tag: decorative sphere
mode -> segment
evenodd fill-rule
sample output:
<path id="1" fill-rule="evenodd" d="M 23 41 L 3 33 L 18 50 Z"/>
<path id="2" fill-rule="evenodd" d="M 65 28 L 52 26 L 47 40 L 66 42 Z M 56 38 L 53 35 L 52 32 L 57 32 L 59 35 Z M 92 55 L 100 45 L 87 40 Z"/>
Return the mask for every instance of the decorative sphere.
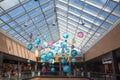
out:
<path id="1" fill-rule="evenodd" d="M 60 43 L 61 47 L 61 48 L 65 48 L 67 45 L 63 42 Z"/>
<path id="2" fill-rule="evenodd" d="M 72 50 L 71 52 L 71 56 L 74 57 L 79 53 L 75 50 Z"/>
<path id="3" fill-rule="evenodd" d="M 43 41 L 42 48 L 47 48 L 48 47 L 48 43 L 45 41 L 44 43 Z"/>
<path id="4" fill-rule="evenodd" d="M 53 59 L 51 58 L 47 61 L 51 64 L 53 61 Z"/>
<path id="5" fill-rule="evenodd" d="M 50 58 L 54 56 L 53 52 L 49 52 L 47 55 L 49 56 L 47 57 L 51 57 Z"/>
<path id="6" fill-rule="evenodd" d="M 83 32 L 78 32 L 77 35 L 80 39 L 81 38 L 84 36 Z"/>
<path id="7" fill-rule="evenodd" d="M 41 60 L 46 61 L 48 57 L 47 54 L 45 54 L 45 53 L 41 55 Z"/>
<path id="8" fill-rule="evenodd" d="M 56 45 L 54 50 L 57 52 L 59 51 L 59 47 L 57 46 Z"/>
<path id="9" fill-rule="evenodd" d="M 44 38 L 45 42 L 47 39 L 47 35 L 45 33 Z"/>
<path id="10" fill-rule="evenodd" d="M 68 39 L 69 38 L 69 34 L 66 32 L 63 33 L 63 38 Z"/>
<path id="11" fill-rule="evenodd" d="M 39 45 L 41 41 L 39 38 L 36 38 L 34 42 L 35 42 L 35 44 Z"/>
<path id="12" fill-rule="evenodd" d="M 53 42 L 51 42 L 47 45 L 50 47 L 54 46 L 53 45 Z"/>
<path id="13" fill-rule="evenodd" d="M 61 60 L 61 64 L 65 64 L 66 62 L 66 61 L 63 57 Z"/>
<path id="14" fill-rule="evenodd" d="M 55 46 L 53 46 L 52 45 L 51 50 L 54 50 L 55 48 Z"/>
<path id="15" fill-rule="evenodd" d="M 43 74 L 46 73 L 46 68 L 47 67 L 43 66 L 41 71 Z"/>
<path id="16" fill-rule="evenodd" d="M 63 71 L 67 73 L 71 72 L 70 71 L 70 66 L 69 65 L 65 65 L 63 68 Z"/>
<path id="17" fill-rule="evenodd" d="M 66 49 L 67 53 L 70 53 L 70 49 L 68 48 Z"/>
<path id="18" fill-rule="evenodd" d="M 27 63 L 31 63 L 31 62 L 28 58 Z"/>
<path id="19" fill-rule="evenodd" d="M 28 44 L 27 48 L 28 50 L 32 50 L 33 46 L 32 44 Z"/>
<path id="20" fill-rule="evenodd" d="M 55 68 L 53 66 L 50 70 L 50 72 L 54 73 L 55 72 Z"/>
<path id="21" fill-rule="evenodd" d="M 76 61 L 76 59 L 74 58 L 72 58 L 71 62 L 75 63 Z"/>

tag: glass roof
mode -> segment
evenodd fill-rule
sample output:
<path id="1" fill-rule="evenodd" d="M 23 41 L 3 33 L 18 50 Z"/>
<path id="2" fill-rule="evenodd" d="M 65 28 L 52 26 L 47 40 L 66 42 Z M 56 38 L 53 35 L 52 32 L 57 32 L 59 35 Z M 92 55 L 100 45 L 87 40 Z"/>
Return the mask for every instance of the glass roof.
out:
<path id="1" fill-rule="evenodd" d="M 85 52 L 89 49 L 107 33 L 115 27 L 114 25 L 118 24 L 120 21 L 120 2 L 116 0 L 13 0 L 4 0 L 0 2 L 0 32 L 1 32 L 9 36 L 13 39 L 22 44 L 26 47 L 27 44 L 29 43 L 28 36 L 31 32 L 33 34 L 34 38 L 39 34 L 41 39 L 45 33 L 48 37 L 48 42 L 54 42 L 54 43 L 60 40 L 64 40 L 64 38 L 62 36 L 64 32 L 68 32 L 70 36 L 70 38 L 68 40 L 68 44 L 72 44 L 72 38 L 75 38 L 76 40 L 76 45 L 75 43 L 76 48 L 77 48 Z M 84 37 L 82 38 L 77 37 L 77 33 L 79 32 L 83 32 L 84 33 Z M 52 24 L 54 23 L 55 25 Z"/>

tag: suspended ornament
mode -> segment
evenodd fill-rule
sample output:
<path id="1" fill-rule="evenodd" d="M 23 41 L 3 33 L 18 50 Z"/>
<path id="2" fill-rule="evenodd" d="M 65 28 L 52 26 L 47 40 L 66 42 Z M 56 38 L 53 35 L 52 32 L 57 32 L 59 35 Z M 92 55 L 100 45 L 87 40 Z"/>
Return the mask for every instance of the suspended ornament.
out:
<path id="1" fill-rule="evenodd" d="M 49 52 L 47 55 L 49 56 L 47 57 L 51 57 L 50 58 L 54 56 L 53 52 Z"/>
<path id="2" fill-rule="evenodd" d="M 65 53 L 65 49 L 63 47 L 61 50 L 61 54 L 64 55 Z"/>
<path id="3" fill-rule="evenodd" d="M 72 40 L 72 44 L 76 43 L 76 41 L 74 37 Z"/>
<path id="4" fill-rule="evenodd" d="M 50 70 L 51 73 L 54 73 L 55 72 L 55 68 L 53 66 Z"/>
<path id="5" fill-rule="evenodd" d="M 66 43 L 62 42 L 60 44 L 61 48 L 65 48 L 67 46 Z"/>
<path id="6" fill-rule="evenodd" d="M 74 57 L 79 53 L 75 50 L 72 50 L 71 52 L 71 56 Z"/>
<path id="7" fill-rule="evenodd" d="M 27 63 L 29 65 L 31 65 L 31 62 L 28 58 Z"/>
<path id="8" fill-rule="evenodd" d="M 75 63 L 76 62 L 76 58 L 72 58 L 71 62 Z"/>
<path id="9" fill-rule="evenodd" d="M 46 55 L 45 53 L 41 55 L 41 60 L 45 61 L 49 59 L 48 58 L 47 53 Z"/>
<path id="10" fill-rule="evenodd" d="M 47 67 L 43 66 L 41 71 L 44 75 L 46 72 L 46 68 Z"/>
<path id="11" fill-rule="evenodd" d="M 43 38 L 45 42 L 47 39 L 47 35 L 45 33 L 43 37 L 45 38 Z"/>
<path id="12" fill-rule="evenodd" d="M 52 45 L 51 50 L 54 50 L 55 48 L 55 46 L 53 46 Z"/>
<path id="13" fill-rule="evenodd" d="M 39 53 L 37 49 L 35 51 L 35 56 L 38 57 L 39 55 Z"/>
<path id="14" fill-rule="evenodd" d="M 28 44 L 27 48 L 28 50 L 32 50 L 33 46 L 32 44 Z"/>
<path id="15" fill-rule="evenodd" d="M 70 49 L 68 48 L 66 49 L 67 53 L 70 53 Z"/>
<path id="16" fill-rule="evenodd" d="M 48 46 L 48 44 L 45 40 L 42 45 L 42 48 L 47 48 Z"/>
<path id="17" fill-rule="evenodd" d="M 32 39 L 33 35 L 34 34 L 30 33 L 29 38 Z"/>
<path id="18" fill-rule="evenodd" d="M 63 33 L 63 38 L 68 39 L 69 38 L 69 34 L 66 32 Z"/>
<path id="19" fill-rule="evenodd" d="M 48 61 L 50 65 L 51 63 L 52 65 L 53 60 L 51 57 Z"/>
<path id="20" fill-rule="evenodd" d="M 83 32 L 78 32 L 77 35 L 80 39 L 81 38 L 84 36 Z"/>
<path id="21" fill-rule="evenodd" d="M 51 42 L 47 45 L 51 48 L 53 46 L 53 42 Z"/>
<path id="22" fill-rule="evenodd" d="M 63 72 L 68 73 L 70 72 L 70 66 L 69 65 L 65 65 L 63 68 Z"/>
<path id="23" fill-rule="evenodd" d="M 59 47 L 57 46 L 56 45 L 54 50 L 57 52 L 59 51 Z"/>
<path id="24" fill-rule="evenodd" d="M 35 41 L 35 44 L 39 45 L 41 41 L 39 38 L 35 38 L 34 43 Z"/>
<path id="25" fill-rule="evenodd" d="M 60 60 L 61 64 L 65 64 L 66 62 L 67 61 L 63 58 L 61 58 L 61 62 Z"/>

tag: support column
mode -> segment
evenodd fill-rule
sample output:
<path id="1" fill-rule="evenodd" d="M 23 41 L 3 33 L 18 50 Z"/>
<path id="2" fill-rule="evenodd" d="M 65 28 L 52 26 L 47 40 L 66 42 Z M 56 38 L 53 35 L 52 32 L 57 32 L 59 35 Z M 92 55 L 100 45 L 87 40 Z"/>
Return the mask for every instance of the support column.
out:
<path id="1" fill-rule="evenodd" d="M 112 63 L 113 75 L 119 74 L 119 73 L 118 60 L 116 55 L 116 51 L 112 51 L 111 53 Z M 117 76 L 116 75 L 114 80 L 120 80 L 120 77 Z"/>
<path id="2" fill-rule="evenodd" d="M 18 64 L 18 78 L 21 78 L 21 66 L 19 61 Z"/>
<path id="3" fill-rule="evenodd" d="M 0 75 L 2 73 L 2 69 L 3 61 L 3 53 L 0 53 Z"/>

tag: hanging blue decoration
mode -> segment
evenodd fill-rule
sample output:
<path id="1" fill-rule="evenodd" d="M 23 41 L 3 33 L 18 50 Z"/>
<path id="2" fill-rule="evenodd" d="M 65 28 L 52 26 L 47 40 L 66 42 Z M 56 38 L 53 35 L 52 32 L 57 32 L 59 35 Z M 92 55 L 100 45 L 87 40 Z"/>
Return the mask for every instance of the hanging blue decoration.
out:
<path id="1" fill-rule="evenodd" d="M 43 37 L 45 38 L 43 38 L 45 42 L 47 39 L 47 35 L 45 33 Z"/>
<path id="2" fill-rule="evenodd" d="M 28 50 L 32 50 L 33 46 L 32 44 L 28 44 L 27 48 Z"/>
<path id="3" fill-rule="evenodd" d="M 49 56 L 47 57 L 51 57 L 50 58 L 54 56 L 53 52 L 49 52 L 47 55 Z"/>
<path id="4" fill-rule="evenodd" d="M 70 49 L 68 48 L 66 49 L 67 53 L 70 53 Z"/>
<path id="5" fill-rule="evenodd" d="M 47 54 L 43 53 L 45 54 L 43 54 L 39 57 L 41 57 L 41 60 L 46 61 L 48 58 Z"/>
<path id="6" fill-rule="evenodd" d="M 56 45 L 54 50 L 57 52 L 59 51 L 59 47 L 57 46 Z"/>
<path id="7" fill-rule="evenodd" d="M 54 73 L 55 72 L 55 68 L 53 66 L 50 70 L 51 73 Z"/>
<path id="8" fill-rule="evenodd" d="M 63 47 L 61 51 L 62 55 L 66 54 L 65 53 L 65 49 Z"/>
<path id="9" fill-rule="evenodd" d="M 53 46 L 52 45 L 51 50 L 54 50 L 55 48 L 55 46 Z"/>
<path id="10" fill-rule="evenodd" d="M 63 33 L 63 38 L 68 39 L 69 38 L 69 34 L 66 32 Z"/>
<path id="11" fill-rule="evenodd" d="M 29 65 L 31 65 L 31 62 L 28 58 L 27 63 Z"/>
<path id="12" fill-rule="evenodd" d="M 53 59 L 51 58 L 47 61 L 51 64 L 53 61 Z"/>
<path id="13" fill-rule="evenodd" d="M 35 44 L 39 45 L 41 41 L 39 38 L 35 38 L 34 43 L 35 41 Z"/>
<path id="14" fill-rule="evenodd" d="M 70 72 L 70 66 L 69 65 L 65 65 L 63 68 L 63 72 L 68 73 Z"/>
<path id="15" fill-rule="evenodd" d="M 75 63 L 76 62 L 76 58 L 72 58 L 71 62 Z"/>
<path id="16" fill-rule="evenodd" d="M 65 64 L 66 62 L 67 61 L 63 58 L 61 58 L 61 64 Z"/>
<path id="17" fill-rule="evenodd" d="M 71 56 L 74 57 L 79 53 L 75 50 L 72 50 L 71 52 Z"/>
<path id="18" fill-rule="evenodd" d="M 66 43 L 62 42 L 60 44 L 61 48 L 65 48 L 67 46 Z"/>

